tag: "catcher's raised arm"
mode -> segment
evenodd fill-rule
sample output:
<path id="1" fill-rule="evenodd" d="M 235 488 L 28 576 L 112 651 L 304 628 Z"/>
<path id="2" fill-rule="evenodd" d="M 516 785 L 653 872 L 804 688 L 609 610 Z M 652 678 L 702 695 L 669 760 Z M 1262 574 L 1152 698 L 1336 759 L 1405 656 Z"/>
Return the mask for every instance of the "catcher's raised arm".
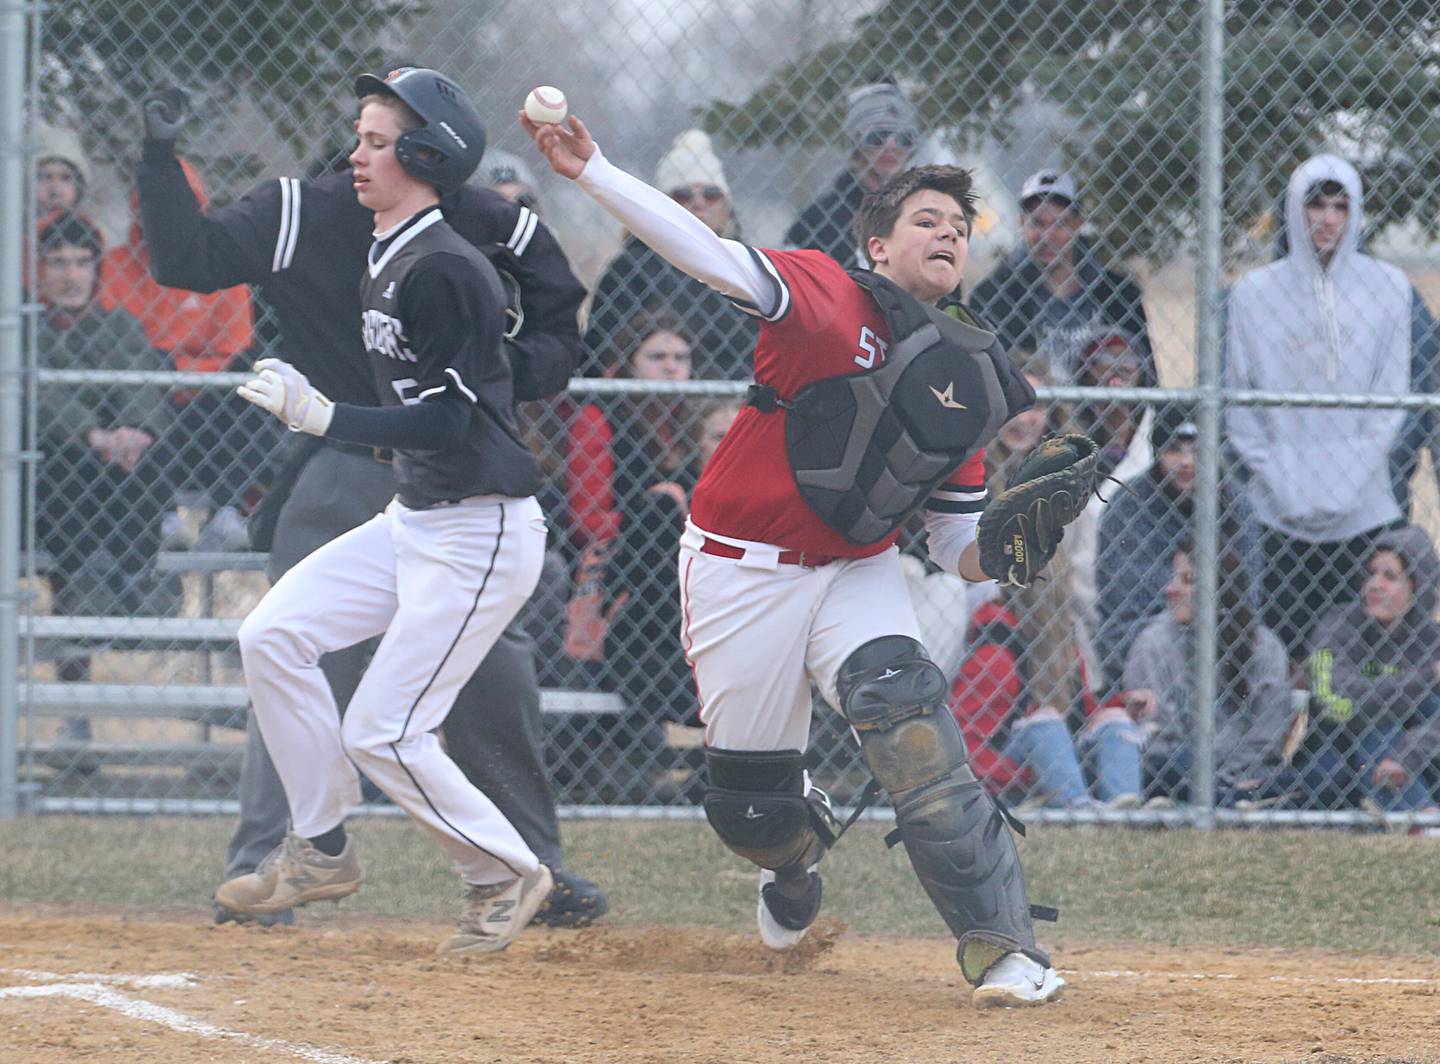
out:
<path id="1" fill-rule="evenodd" d="M 981 569 L 1003 585 L 1028 587 L 1055 554 L 1062 539 L 1064 527 L 1080 516 L 1096 491 L 1100 478 L 1098 445 L 1088 436 L 1073 433 L 1047 437 L 1024 459 L 1003 492 L 990 501 L 980 517 L 976 534 Z"/>

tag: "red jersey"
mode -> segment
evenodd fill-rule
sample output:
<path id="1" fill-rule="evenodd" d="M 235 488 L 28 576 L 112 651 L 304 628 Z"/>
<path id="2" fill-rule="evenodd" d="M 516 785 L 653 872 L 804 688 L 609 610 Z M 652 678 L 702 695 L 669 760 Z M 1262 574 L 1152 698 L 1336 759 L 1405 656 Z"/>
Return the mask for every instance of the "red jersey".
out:
<path id="1" fill-rule="evenodd" d="M 755 379 L 789 399 L 811 382 L 868 369 L 884 360 L 890 337 L 883 315 L 873 299 L 831 257 L 814 250 L 779 251 L 758 249 L 754 252 L 781 289 L 776 314 L 763 320 L 754 356 Z M 899 532 L 864 547 L 849 542 L 819 518 L 799 494 L 785 452 L 783 410 L 768 414 L 746 405 L 707 465 L 692 497 L 692 520 L 701 530 L 736 539 L 767 543 L 788 550 L 855 558 L 876 555 L 894 544 Z M 983 450 L 966 461 L 938 491 L 972 493 L 984 491 Z"/>

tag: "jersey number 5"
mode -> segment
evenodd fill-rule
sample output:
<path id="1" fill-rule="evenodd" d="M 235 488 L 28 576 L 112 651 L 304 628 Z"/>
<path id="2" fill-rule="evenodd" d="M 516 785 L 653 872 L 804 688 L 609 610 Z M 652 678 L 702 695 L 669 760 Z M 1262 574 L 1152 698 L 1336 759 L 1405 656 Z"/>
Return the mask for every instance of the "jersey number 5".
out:
<path id="1" fill-rule="evenodd" d="M 413 405 L 418 403 L 422 400 L 415 394 L 419 382 L 412 378 L 404 378 L 390 381 L 392 387 L 404 405 Z"/>
<path id="2" fill-rule="evenodd" d="M 854 362 L 864 369 L 870 369 L 875 363 L 878 358 L 881 362 L 885 358 L 887 346 L 886 342 L 876 335 L 869 327 L 865 326 L 861 330 L 858 342 L 859 347 L 867 354 L 862 356 L 857 354 L 854 358 Z"/>

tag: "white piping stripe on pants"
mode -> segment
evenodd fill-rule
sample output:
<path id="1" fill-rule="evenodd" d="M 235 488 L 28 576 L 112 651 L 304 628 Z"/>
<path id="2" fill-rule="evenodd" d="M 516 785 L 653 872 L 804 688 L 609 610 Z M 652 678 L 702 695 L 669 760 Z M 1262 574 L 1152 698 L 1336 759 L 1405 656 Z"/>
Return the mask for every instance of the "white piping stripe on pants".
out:
<path id="1" fill-rule="evenodd" d="M 447 716 L 460 689 L 535 588 L 543 558 L 546 526 L 536 500 L 477 499 L 417 512 L 393 501 L 384 513 L 317 550 L 288 572 L 242 624 L 240 642 L 254 712 L 286 791 L 296 834 L 312 838 L 338 825 L 360 799 L 357 766 L 440 842 L 468 882 L 492 884 L 535 869 L 538 861 L 512 826 L 445 754 L 434 732 Z M 348 707 L 343 725 L 318 663 L 321 655 L 384 632 L 384 637 Z"/>

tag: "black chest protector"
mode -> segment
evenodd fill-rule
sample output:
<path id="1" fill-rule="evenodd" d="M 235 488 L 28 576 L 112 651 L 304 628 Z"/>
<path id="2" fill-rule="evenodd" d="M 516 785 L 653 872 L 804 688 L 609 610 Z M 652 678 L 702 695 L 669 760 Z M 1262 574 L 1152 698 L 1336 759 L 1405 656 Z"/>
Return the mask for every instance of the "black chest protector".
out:
<path id="1" fill-rule="evenodd" d="M 962 308 L 955 308 L 965 320 L 919 302 L 894 283 L 870 271 L 855 270 L 849 275 L 872 295 L 884 315 L 892 340 L 884 361 L 870 369 L 815 381 L 787 399 L 766 385 L 753 385 L 746 401 L 764 412 L 784 412 L 787 457 L 800 493 L 812 510 L 849 542 L 862 546 L 877 543 L 899 527 L 951 473 L 996 436 L 1007 420 L 1035 404 L 1035 391 L 989 332 Z"/>

